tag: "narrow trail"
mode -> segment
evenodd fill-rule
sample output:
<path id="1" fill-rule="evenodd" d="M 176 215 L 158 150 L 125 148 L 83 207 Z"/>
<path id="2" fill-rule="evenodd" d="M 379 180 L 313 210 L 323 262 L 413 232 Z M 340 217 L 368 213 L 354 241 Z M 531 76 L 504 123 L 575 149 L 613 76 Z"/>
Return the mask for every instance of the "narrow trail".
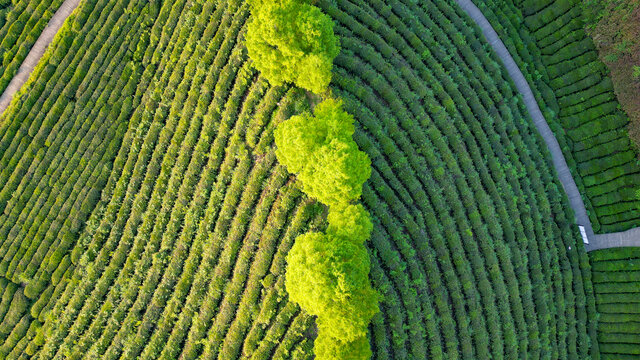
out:
<path id="1" fill-rule="evenodd" d="M 14 96 L 25 83 L 36 66 L 44 54 L 47 48 L 55 36 L 62 26 L 64 22 L 78 5 L 81 0 L 66 0 L 60 7 L 52 17 L 35 43 L 13 78 L 3 93 L 0 97 L 0 115 L 4 112 L 11 102 Z"/>
<path id="2" fill-rule="evenodd" d="M 552 156 L 552 161 L 561 182 L 568 196 L 570 205 L 574 211 L 577 224 L 585 228 L 590 243 L 584 246 L 587 251 L 615 247 L 640 246 L 640 227 L 617 233 L 601 234 L 595 235 L 582 198 L 576 185 L 557 140 L 541 112 L 537 102 L 529 85 L 519 68 L 492 26 L 482 13 L 471 0 L 455 0 L 458 4 L 481 29 L 486 39 L 502 61 L 514 83 L 522 96 L 528 111 L 538 131 L 543 138 Z"/>

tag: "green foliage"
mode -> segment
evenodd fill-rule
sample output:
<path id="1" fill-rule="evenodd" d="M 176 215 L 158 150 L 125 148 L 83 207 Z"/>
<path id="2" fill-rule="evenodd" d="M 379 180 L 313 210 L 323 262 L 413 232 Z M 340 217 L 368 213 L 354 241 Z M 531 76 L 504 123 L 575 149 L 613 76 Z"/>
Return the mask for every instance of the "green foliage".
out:
<path id="1" fill-rule="evenodd" d="M 598 329 L 598 336 L 601 352 L 609 354 L 615 358 L 624 358 L 640 354 L 640 328 L 636 325 L 640 324 L 640 285 L 638 281 L 640 277 L 640 247 L 622 247 L 594 251 L 589 254 L 593 272 L 594 288 L 596 296 L 596 303 L 599 314 Z"/>
<path id="2" fill-rule="evenodd" d="M 29 51 L 49 21 L 53 14 L 59 7 L 63 0 L 50 0 L 16 1 L 12 4 L 11 0 L 1 0 L 0 6 L 0 92 L 3 92 L 11 80 L 16 74 L 20 66 L 26 57 Z"/>
<path id="3" fill-rule="evenodd" d="M 377 228 L 368 243 L 372 287 L 383 294 L 383 313 L 371 319 L 369 344 L 362 336 L 349 343 L 327 334 L 320 318 L 319 338 L 313 341 L 313 319 L 285 296 L 286 257 L 297 235 L 322 226 L 324 207 L 306 199 L 274 157 L 273 126 L 289 117 L 302 91 L 270 86 L 247 61 L 243 39 L 249 9 L 243 0 L 214 1 L 100 0 L 83 2 L 74 21 L 52 46 L 52 56 L 41 63 L 18 106 L 11 107 L 3 116 L 0 144 L 0 197 L 6 201 L 0 225 L 2 275 L 25 279 L 30 309 L 14 326 L 17 283 L 10 282 L 0 301 L 0 314 L 7 314 L 8 341 L 0 341 L 7 358 L 102 358 L 310 359 L 314 350 L 319 358 L 367 358 L 369 345 L 378 358 L 412 359 L 517 359 L 524 358 L 585 359 L 597 344 L 586 336 L 596 316 L 590 312 L 590 274 L 579 236 L 569 228 L 571 215 L 544 150 L 505 73 L 454 2 L 381 0 L 316 2 L 336 21 L 345 51 L 334 71 L 331 89 L 359 121 L 354 138 L 376 166 L 360 197 Z M 327 236 L 347 237 L 349 211 L 331 206 Z M 25 334 L 25 319 L 44 323 L 33 338 Z M 151 18 L 144 16 L 144 7 L 157 4 Z M 638 306 L 635 295 L 628 307 Z"/>
<path id="4" fill-rule="evenodd" d="M 359 150 L 355 142 L 341 142 L 335 140 L 325 146 L 319 148 L 307 167 L 301 172 L 299 177 L 303 185 L 303 190 L 311 196 L 326 204 L 339 206 L 358 199 L 361 194 L 362 184 L 370 177 L 370 161 L 367 155 Z"/>
<path id="5" fill-rule="evenodd" d="M 278 147 L 276 153 L 279 161 L 287 166 L 288 170 L 294 173 L 299 173 L 304 169 L 311 155 L 319 148 L 335 140 L 343 142 L 349 142 L 354 132 L 354 117 L 342 110 L 342 104 L 339 100 L 329 99 L 317 105 L 314 110 L 314 116 L 307 112 L 294 116 L 277 127 L 275 134 L 275 140 Z"/>
<path id="6" fill-rule="evenodd" d="M 370 286 L 368 277 L 370 266 L 368 253 L 364 247 L 349 240 L 319 233 L 313 232 L 298 236 L 287 257 L 286 288 L 291 300 L 297 303 L 310 314 L 318 316 L 318 325 L 322 330 L 322 336 L 328 336 L 345 341 L 351 341 L 367 335 L 367 326 L 374 314 L 378 312 L 376 292 Z"/>
<path id="7" fill-rule="evenodd" d="M 369 239 L 373 226 L 369 214 L 361 204 L 349 205 L 343 208 L 333 207 L 329 208 L 327 234 L 344 238 L 356 243 L 360 244 Z"/>
<path id="8" fill-rule="evenodd" d="M 330 206 L 328 218 L 329 225 L 326 234 L 311 232 L 298 237 L 287 257 L 286 288 L 290 298 L 309 314 L 318 316 L 319 336 L 314 345 L 314 351 L 318 359 L 368 359 L 371 355 L 367 339 L 368 325 L 374 314 L 378 312 L 378 294 L 372 289 L 368 278 L 370 266 L 368 253 L 362 243 L 370 237 L 373 226 L 368 213 L 362 205 L 348 204 L 361 196 L 363 182 L 371 175 L 371 165 L 368 156 L 359 150 L 352 136 L 354 132 L 353 117 L 344 111 L 340 101 L 329 99 L 317 105 L 313 115 L 306 113 L 295 116 L 279 125 L 275 132 L 276 154 L 280 162 L 292 172 L 297 173 L 303 189 L 307 194 Z"/>
<path id="9" fill-rule="evenodd" d="M 254 1 L 252 9 L 252 18 L 249 23 L 246 36 L 246 44 L 249 55 L 256 67 L 269 81 L 273 85 L 280 85 L 284 83 L 294 83 L 298 86 L 316 93 L 323 93 L 330 83 L 333 60 L 339 53 L 339 43 L 333 31 L 334 25 L 330 17 L 326 15 L 317 7 L 299 0 L 279 0 L 277 1 Z"/>
<path id="10" fill-rule="evenodd" d="M 346 206 L 349 202 L 357 200 L 361 196 L 362 185 L 369 177 L 371 173 L 369 158 L 364 152 L 360 151 L 352 136 L 354 129 L 352 116 L 342 110 L 342 104 L 339 100 L 328 99 L 317 105 L 312 116 L 309 112 L 293 117 L 279 125 L 275 132 L 276 152 L 279 161 L 286 166 L 288 170 L 297 175 L 303 189 L 308 195 L 329 206 Z"/>
<path id="11" fill-rule="evenodd" d="M 372 354 L 367 336 L 358 337 L 356 340 L 346 342 L 340 339 L 334 338 L 323 334 L 324 329 L 320 328 L 318 337 L 314 343 L 314 352 L 317 360 L 342 360 L 346 359 L 351 360 L 365 360 L 370 359 Z"/>
<path id="12" fill-rule="evenodd" d="M 640 168 L 637 162 L 638 153 L 629 136 L 637 133 L 634 119 L 636 111 L 626 111 L 632 116 L 631 120 L 623 111 L 632 98 L 633 91 L 614 93 L 614 80 L 621 90 L 632 78 L 629 65 L 625 65 L 624 76 L 616 75 L 598 58 L 597 43 L 608 43 L 612 51 L 606 61 L 621 60 L 624 49 L 629 48 L 630 40 L 639 38 L 616 30 L 607 35 L 602 30 L 614 30 L 616 22 L 632 24 L 632 20 L 607 21 L 614 12 L 632 14 L 639 1 L 610 0 L 560 1 L 554 0 L 487 0 L 478 4 L 522 69 L 562 149 L 577 185 L 585 200 L 585 205 L 596 233 L 616 232 L 639 226 L 640 212 L 628 208 L 640 208 L 640 201 L 633 195 L 640 190 Z M 585 30 L 586 24 L 602 21 L 604 28 L 599 30 Z M 629 157 L 622 164 L 620 153 Z M 598 35 L 592 40 L 589 33 Z"/>

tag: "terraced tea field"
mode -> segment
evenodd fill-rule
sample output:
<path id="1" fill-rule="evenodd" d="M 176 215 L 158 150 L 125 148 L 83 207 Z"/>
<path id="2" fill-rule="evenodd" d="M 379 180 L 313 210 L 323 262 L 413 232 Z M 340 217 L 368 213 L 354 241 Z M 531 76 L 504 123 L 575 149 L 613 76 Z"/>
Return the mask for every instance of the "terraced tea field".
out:
<path id="1" fill-rule="evenodd" d="M 298 235 L 327 228 L 327 208 L 304 193 L 299 182 L 275 157 L 274 129 L 288 118 L 316 107 L 318 97 L 289 84 L 273 87 L 255 67 L 244 44 L 252 7 L 244 0 L 82 0 L 55 38 L 28 81 L 0 118 L 0 359 L 312 359 L 317 321 L 289 299 L 285 286 L 286 257 Z M 344 109 L 356 119 L 353 139 L 371 160 L 371 176 L 363 186 L 360 202 L 370 214 L 374 230 L 365 245 L 369 256 L 371 285 L 380 295 L 380 310 L 367 329 L 373 359 L 601 359 L 613 353 L 603 334 L 602 279 L 596 252 L 588 255 L 550 153 L 510 75 L 473 19 L 454 0 L 319 0 L 313 4 L 332 19 L 341 49 L 333 64 L 330 94 L 344 102 Z M 556 132 L 590 209 L 594 225 L 602 234 L 639 226 L 633 200 L 623 199 L 640 182 L 626 153 L 613 154 L 625 171 L 620 182 L 604 180 L 608 170 L 589 155 L 583 158 Z M 604 116 L 622 119 L 601 141 L 629 147 L 622 132 L 623 114 L 593 111 L 595 122 Z M 559 102 L 563 89 L 549 86 L 545 96 L 534 82 L 537 100 Z M 585 120 L 567 105 L 551 126 Z M 494 23 L 495 1 L 480 7 Z M 603 90 L 603 110 L 616 102 Z M 535 65 L 552 72 L 550 64 L 535 60 Z M 14 5 L 9 11 L 33 13 Z M 502 24 L 512 20 L 495 12 Z M 502 38 L 511 51 L 516 42 Z M 554 109 L 541 106 L 546 118 Z M 518 54 L 520 65 L 530 59 Z"/>
<path id="2" fill-rule="evenodd" d="M 0 57 L 2 61 L 0 68 L 0 94 L 4 91 L 11 80 L 15 76 L 30 50 L 55 12 L 63 2 L 62 0 L 39 1 L 41 0 L 19 1 L 4 0 L 0 2 Z"/>
<path id="3" fill-rule="evenodd" d="M 586 23 L 578 0 L 490 0 L 477 3 L 494 26 L 527 77 L 536 94 L 537 99 L 559 142 L 576 181 L 581 190 L 595 233 L 610 233 L 640 226 L 640 200 L 637 195 L 640 185 L 640 167 L 638 163 L 638 152 L 631 143 L 626 126 L 629 120 L 616 99 L 606 66 L 600 61 L 592 39 L 585 34 Z"/>
<path id="4" fill-rule="evenodd" d="M 603 359 L 634 359 L 640 355 L 640 287 L 640 247 L 601 250 L 590 253 L 590 260 L 593 266 L 593 278 L 597 307 L 600 314 L 598 329 L 598 339 Z"/>

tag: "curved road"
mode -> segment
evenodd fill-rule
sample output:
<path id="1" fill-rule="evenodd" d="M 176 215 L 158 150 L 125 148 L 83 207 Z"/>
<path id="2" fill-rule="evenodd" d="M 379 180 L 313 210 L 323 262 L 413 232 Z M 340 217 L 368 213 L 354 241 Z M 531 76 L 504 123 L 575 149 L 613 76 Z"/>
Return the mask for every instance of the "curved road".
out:
<path id="1" fill-rule="evenodd" d="M 66 0 L 60 7 L 52 17 L 35 43 L 2 95 L 0 97 L 0 115 L 4 112 L 11 102 L 15 94 L 25 83 L 41 58 L 44 54 L 48 46 L 62 26 L 64 22 L 73 11 L 77 7 L 81 0 Z"/>
<path id="2" fill-rule="evenodd" d="M 584 226 L 590 243 L 585 245 L 585 249 L 589 251 L 611 247 L 640 246 L 640 228 L 635 228 L 624 232 L 595 235 L 582 198 L 568 167 L 560 147 L 554 135 L 542 114 L 536 100 L 528 83 L 507 49 L 487 19 L 471 0 L 455 0 L 459 5 L 481 29 L 486 39 L 502 61 L 508 72 L 522 96 L 529 113 L 538 131 L 543 138 L 552 156 L 552 161 L 560 180 L 569 199 L 570 205 L 574 211 L 577 225 Z"/>

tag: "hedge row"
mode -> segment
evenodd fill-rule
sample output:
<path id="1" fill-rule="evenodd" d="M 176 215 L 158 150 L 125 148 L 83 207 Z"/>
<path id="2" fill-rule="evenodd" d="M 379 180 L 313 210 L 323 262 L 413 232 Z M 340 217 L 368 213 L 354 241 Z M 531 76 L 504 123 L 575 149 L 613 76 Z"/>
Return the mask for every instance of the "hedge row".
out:
<path id="1" fill-rule="evenodd" d="M 263 307 L 261 293 L 283 294 L 282 282 L 261 282 L 268 273 L 283 274 L 283 269 L 270 269 L 273 259 L 282 259 L 292 241 L 279 246 L 283 233 L 290 239 L 307 229 L 309 219 L 316 216 L 294 188 L 286 185 L 284 169 L 274 167 L 274 154 L 259 141 L 250 143 L 243 138 L 260 139 L 264 124 L 285 115 L 297 95 L 277 89 L 269 90 L 263 79 L 256 82 L 255 73 L 246 62 L 246 52 L 237 45 L 248 14 L 246 5 L 236 0 L 224 7 L 170 4 L 163 4 L 160 13 L 176 19 L 175 27 L 164 27 L 169 55 L 163 57 L 155 74 L 140 106 L 135 109 L 130 122 L 138 125 L 131 127 L 115 162 L 122 170 L 112 173 L 102 194 L 105 203 L 94 212 L 73 254 L 77 267 L 74 277 L 46 318 L 61 320 L 48 322 L 43 333 L 46 341 L 39 355 L 45 358 L 56 354 L 81 355 L 103 358 L 139 356 L 146 358 L 196 356 L 230 358 L 244 347 L 269 357 L 272 352 L 310 354 L 311 349 L 300 344 L 302 330 L 309 325 L 308 319 L 288 307 L 282 308 L 282 299 L 265 304 L 275 326 L 269 331 L 251 321 L 251 315 Z M 242 338 L 255 326 L 263 331 L 243 346 Z M 281 343 L 262 340 L 272 336 L 285 339 Z M 277 102 L 282 104 L 281 115 L 274 113 Z"/>
<path id="2" fill-rule="evenodd" d="M 34 331 L 41 326 L 41 323 L 31 317 L 28 310 L 31 305 L 29 299 L 24 296 L 23 287 L 0 276 L 0 358 L 16 358 L 25 348 L 34 335 Z"/>
<path id="3" fill-rule="evenodd" d="M 615 248 L 591 252 L 589 256 L 592 266 L 597 308 L 599 313 L 598 338 L 603 359 L 631 359 L 640 355 L 640 248 L 630 248 Z"/>
<path id="4" fill-rule="evenodd" d="M 0 205 L 5 215 L 0 221 L 0 231 L 3 235 L 1 271 L 16 282 L 27 282 L 25 294 L 32 299 L 36 299 L 64 256 L 74 244 L 84 221 L 97 202 L 111 170 L 112 163 L 127 128 L 127 122 L 123 121 L 129 114 L 132 98 L 140 75 L 139 64 L 101 61 L 106 57 L 126 54 L 129 44 L 124 45 L 125 33 L 94 29 L 87 36 L 89 40 L 101 42 L 101 37 L 111 36 L 119 40 L 120 46 L 111 46 L 109 41 L 105 42 L 103 56 L 93 56 L 92 52 L 99 49 L 95 42 L 83 45 L 90 47 L 77 54 L 71 43 L 60 43 L 37 68 L 38 79 L 32 85 L 35 89 L 25 94 L 6 111 L 7 121 L 2 125 L 8 130 L 2 140 L 2 161 L 5 165 L 2 172 L 4 186 L 0 191 Z M 133 26 L 138 15 L 144 17 L 148 15 L 141 5 L 135 17 L 119 16 L 124 9 L 115 9 L 106 21 L 127 30 Z M 69 66 L 56 66 L 54 71 L 46 72 L 58 58 Z M 47 80 L 51 77 L 65 80 L 54 88 Z M 67 38 L 74 38 L 68 22 L 64 31 Z M 75 92 L 84 85 L 83 91 L 74 95 L 64 96 Z M 42 106 L 22 106 L 34 102 Z M 125 96 L 116 99 L 116 94 Z M 102 16 L 98 11 L 94 16 Z"/>
<path id="5" fill-rule="evenodd" d="M 13 77 L 16 75 L 19 68 L 39 36 L 46 26 L 53 15 L 64 0 L 35 0 L 23 1 L 1 0 L 0 5 L 0 94 L 4 91 Z"/>

